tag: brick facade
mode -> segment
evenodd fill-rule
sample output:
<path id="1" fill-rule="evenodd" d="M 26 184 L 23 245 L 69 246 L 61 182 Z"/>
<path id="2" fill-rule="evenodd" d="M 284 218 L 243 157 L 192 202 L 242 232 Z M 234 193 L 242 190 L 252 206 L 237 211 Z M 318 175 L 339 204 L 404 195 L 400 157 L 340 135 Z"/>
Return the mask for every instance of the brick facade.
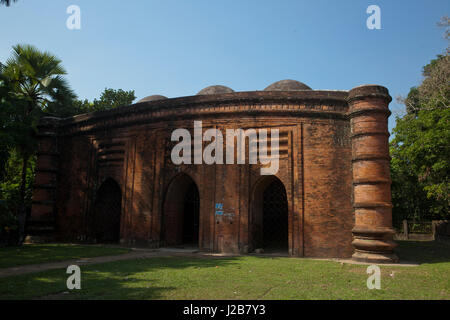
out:
<path id="1" fill-rule="evenodd" d="M 200 249 L 218 252 L 247 253 L 257 249 L 262 209 L 262 195 L 269 182 L 279 178 L 286 192 L 288 226 L 286 232 L 288 253 L 293 256 L 318 257 L 353 257 L 358 260 L 385 262 L 394 260 L 392 237 L 387 120 L 389 114 L 388 105 L 391 99 L 386 88 L 371 85 L 356 88 L 350 91 L 266 91 L 217 93 L 142 102 L 108 111 L 77 116 L 67 119 L 45 118 L 40 122 L 40 146 L 30 225 L 46 225 L 54 228 L 54 234 L 59 240 L 78 241 L 91 239 L 97 192 L 104 181 L 113 179 L 121 189 L 120 216 L 120 241 L 125 244 L 157 247 L 181 243 L 183 200 L 193 182 L 198 190 L 198 245 Z M 172 148 L 177 142 L 170 141 L 173 130 L 184 127 L 193 133 L 194 120 L 202 120 L 203 129 L 216 128 L 223 132 L 227 129 L 279 129 L 279 170 L 275 177 L 260 175 L 261 164 L 249 164 L 247 151 L 245 164 L 173 164 L 170 157 Z M 217 215 L 218 203 L 223 214 Z M 203 142 L 204 149 L 210 142 Z"/>

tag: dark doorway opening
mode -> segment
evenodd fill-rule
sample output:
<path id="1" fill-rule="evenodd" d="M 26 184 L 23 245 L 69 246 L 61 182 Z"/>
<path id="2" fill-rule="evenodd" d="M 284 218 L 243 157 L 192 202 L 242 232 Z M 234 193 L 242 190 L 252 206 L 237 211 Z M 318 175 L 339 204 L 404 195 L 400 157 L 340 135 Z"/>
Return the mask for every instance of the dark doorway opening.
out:
<path id="1" fill-rule="evenodd" d="M 283 185 L 280 180 L 277 179 L 270 183 L 263 193 L 263 248 L 266 250 L 288 250 L 288 209 L 286 193 Z"/>
<path id="2" fill-rule="evenodd" d="M 120 239 L 120 229 L 121 207 L 121 190 L 119 185 L 113 179 L 108 178 L 101 185 L 97 192 L 94 207 L 92 221 L 92 236 L 96 242 L 107 243 L 117 243 Z"/>
<path id="3" fill-rule="evenodd" d="M 164 206 L 163 227 L 162 229 L 163 233 L 162 237 L 166 246 L 199 247 L 199 227 L 200 201 L 198 188 L 193 180 L 187 174 L 180 174 L 172 181 L 168 188 L 165 199 Z"/>
<path id="4" fill-rule="evenodd" d="M 273 176 L 268 176 L 261 181 L 256 187 L 254 193 L 252 207 L 253 216 L 252 227 L 252 239 L 253 249 L 263 248 L 265 253 L 278 252 L 287 252 L 289 248 L 288 217 L 288 204 L 286 191 L 282 182 L 277 178 Z"/>
<path id="5" fill-rule="evenodd" d="M 198 245 L 199 237 L 199 196 L 197 188 L 195 184 L 196 183 L 192 183 L 188 188 L 184 202 L 183 232 L 183 244 Z"/>

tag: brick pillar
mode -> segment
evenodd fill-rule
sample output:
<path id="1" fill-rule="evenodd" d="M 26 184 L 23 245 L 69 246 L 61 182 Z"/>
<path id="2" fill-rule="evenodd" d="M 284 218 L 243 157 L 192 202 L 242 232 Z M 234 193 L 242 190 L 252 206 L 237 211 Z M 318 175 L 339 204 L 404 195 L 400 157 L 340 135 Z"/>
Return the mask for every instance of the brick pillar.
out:
<path id="1" fill-rule="evenodd" d="M 388 121 L 390 114 L 388 106 L 392 99 L 387 89 L 381 86 L 373 85 L 363 85 L 350 90 L 348 98 L 352 137 L 353 201 L 355 220 L 353 231 L 354 239 L 352 243 L 355 249 L 353 259 L 359 261 L 381 263 L 397 262 L 398 259 L 394 252 L 395 244 L 393 240 L 391 192 Z"/>
<path id="2" fill-rule="evenodd" d="M 27 232 L 31 237 L 30 241 L 41 241 L 50 240 L 54 237 L 55 221 L 55 210 L 57 179 L 58 174 L 59 158 L 57 139 L 57 127 L 60 119 L 52 117 L 45 117 L 40 120 L 38 127 L 38 146 L 35 182 L 33 190 L 31 216 L 28 225 Z"/>

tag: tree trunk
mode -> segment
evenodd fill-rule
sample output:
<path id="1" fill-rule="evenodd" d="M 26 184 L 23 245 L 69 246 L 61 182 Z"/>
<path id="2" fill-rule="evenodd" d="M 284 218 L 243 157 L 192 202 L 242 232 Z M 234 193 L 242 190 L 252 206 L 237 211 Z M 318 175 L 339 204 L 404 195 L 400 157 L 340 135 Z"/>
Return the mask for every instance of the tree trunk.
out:
<path id="1" fill-rule="evenodd" d="M 19 230 L 18 235 L 19 236 L 18 243 L 20 245 L 22 245 L 25 238 L 25 234 L 26 212 L 25 195 L 26 187 L 26 181 L 27 167 L 29 156 L 24 154 L 23 159 L 21 176 L 20 195 L 20 205 L 18 215 L 18 226 Z"/>

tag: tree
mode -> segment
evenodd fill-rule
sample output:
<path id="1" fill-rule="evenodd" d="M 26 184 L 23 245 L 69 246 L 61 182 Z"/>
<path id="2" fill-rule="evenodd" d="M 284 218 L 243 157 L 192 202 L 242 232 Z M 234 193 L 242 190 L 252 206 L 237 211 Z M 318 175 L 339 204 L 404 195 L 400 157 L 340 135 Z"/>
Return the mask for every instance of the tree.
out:
<path id="1" fill-rule="evenodd" d="M 126 106 L 131 104 L 135 99 L 134 90 L 130 91 L 125 91 L 121 89 L 116 90 L 110 89 L 105 88 L 101 95 L 99 100 L 94 100 L 94 111 L 107 110 L 115 108 L 122 106 Z"/>
<path id="2" fill-rule="evenodd" d="M 58 106 L 71 105 L 76 96 L 71 90 L 63 77 L 66 73 L 59 59 L 47 52 L 42 52 L 30 45 L 15 45 L 13 49 L 13 54 L 0 69 L 0 85 L 1 99 L 0 124 L 2 130 L 0 134 L 1 140 L 0 144 L 16 150 L 21 159 L 21 175 L 19 191 L 20 208 L 18 213 L 19 227 L 19 242 L 23 241 L 26 211 L 25 198 L 27 179 L 27 169 L 29 160 L 36 151 L 36 126 L 41 116 L 50 109 L 57 110 Z"/>
<path id="3" fill-rule="evenodd" d="M 4 64 L 0 64 L 0 215 L 10 217 L 11 211 L 15 211 L 15 215 L 19 221 L 19 245 L 23 239 L 26 207 L 31 205 L 32 183 L 34 178 L 32 167 L 34 166 L 37 141 L 36 136 L 36 127 L 41 116 L 69 117 L 77 114 L 110 109 L 131 104 L 135 98 L 133 91 L 105 89 L 99 98 L 91 102 L 78 100 L 63 77 L 66 73 L 61 65 L 61 61 L 48 52 L 42 52 L 32 46 L 26 45 L 18 45 L 13 47 L 13 56 Z M 0 228 L 5 221 L 12 222 L 9 218 L 5 220 L 0 217 Z M 4 214 L 5 209 L 9 214 Z"/>
<path id="4" fill-rule="evenodd" d="M 404 101 L 408 114 L 417 114 L 418 110 L 448 107 L 450 104 L 450 88 L 449 84 L 450 68 L 450 58 L 448 54 L 444 55 L 439 55 L 427 65 L 423 69 L 423 75 L 425 78 L 419 87 L 413 87 Z"/>
<path id="5" fill-rule="evenodd" d="M 440 22 L 437 23 L 438 26 L 444 28 L 445 28 L 445 39 L 449 40 L 450 38 L 450 18 L 447 16 L 445 16 L 441 18 Z M 447 47 L 447 51 L 448 53 L 448 49 Z"/>
<path id="6" fill-rule="evenodd" d="M 450 204 L 450 68 L 449 49 L 446 53 L 438 56 L 423 68 L 424 79 L 418 87 L 412 87 L 407 97 L 404 101 L 407 113 L 402 117 L 396 117 L 396 127 L 392 130 L 395 135 L 390 144 L 391 164 L 393 211 L 394 222 L 398 222 L 404 219 L 418 219 L 425 220 L 449 218 Z M 445 21 L 448 27 L 448 17 L 442 19 L 441 26 Z M 448 28 L 445 36 L 448 40 Z"/>
<path id="7" fill-rule="evenodd" d="M 105 88 L 101 95 L 99 99 L 94 99 L 94 102 L 89 102 L 87 99 L 83 100 L 76 100 L 74 104 L 73 110 L 78 113 L 86 113 L 98 111 L 108 110 L 122 106 L 127 106 L 131 104 L 136 99 L 134 90 L 129 91 L 125 91 L 121 89 L 113 89 Z"/>
<path id="8" fill-rule="evenodd" d="M 398 221 L 405 218 L 413 218 L 421 220 L 444 219 L 448 217 L 450 206 L 450 178 L 450 107 L 419 110 L 415 116 L 410 114 L 398 119 L 394 130 L 395 136 L 391 143 L 391 152 L 392 192 L 394 208 L 394 215 Z"/>
<path id="9" fill-rule="evenodd" d="M 10 6 L 11 0 L 0 0 L 0 4 L 8 6 Z M 17 0 L 12 0 L 13 2 L 17 2 Z"/>
<path id="10" fill-rule="evenodd" d="M 22 160 L 16 149 L 10 149 L 8 155 L 5 168 L 5 175 L 0 182 L 0 244 L 6 244 L 17 245 L 18 243 L 19 236 L 18 232 L 20 229 L 18 225 L 18 213 L 21 208 L 20 190 L 21 176 Z M 31 156 L 28 162 L 26 175 L 25 204 L 27 211 L 31 208 L 32 193 L 34 180 L 34 171 L 36 159 L 36 156 Z"/>

